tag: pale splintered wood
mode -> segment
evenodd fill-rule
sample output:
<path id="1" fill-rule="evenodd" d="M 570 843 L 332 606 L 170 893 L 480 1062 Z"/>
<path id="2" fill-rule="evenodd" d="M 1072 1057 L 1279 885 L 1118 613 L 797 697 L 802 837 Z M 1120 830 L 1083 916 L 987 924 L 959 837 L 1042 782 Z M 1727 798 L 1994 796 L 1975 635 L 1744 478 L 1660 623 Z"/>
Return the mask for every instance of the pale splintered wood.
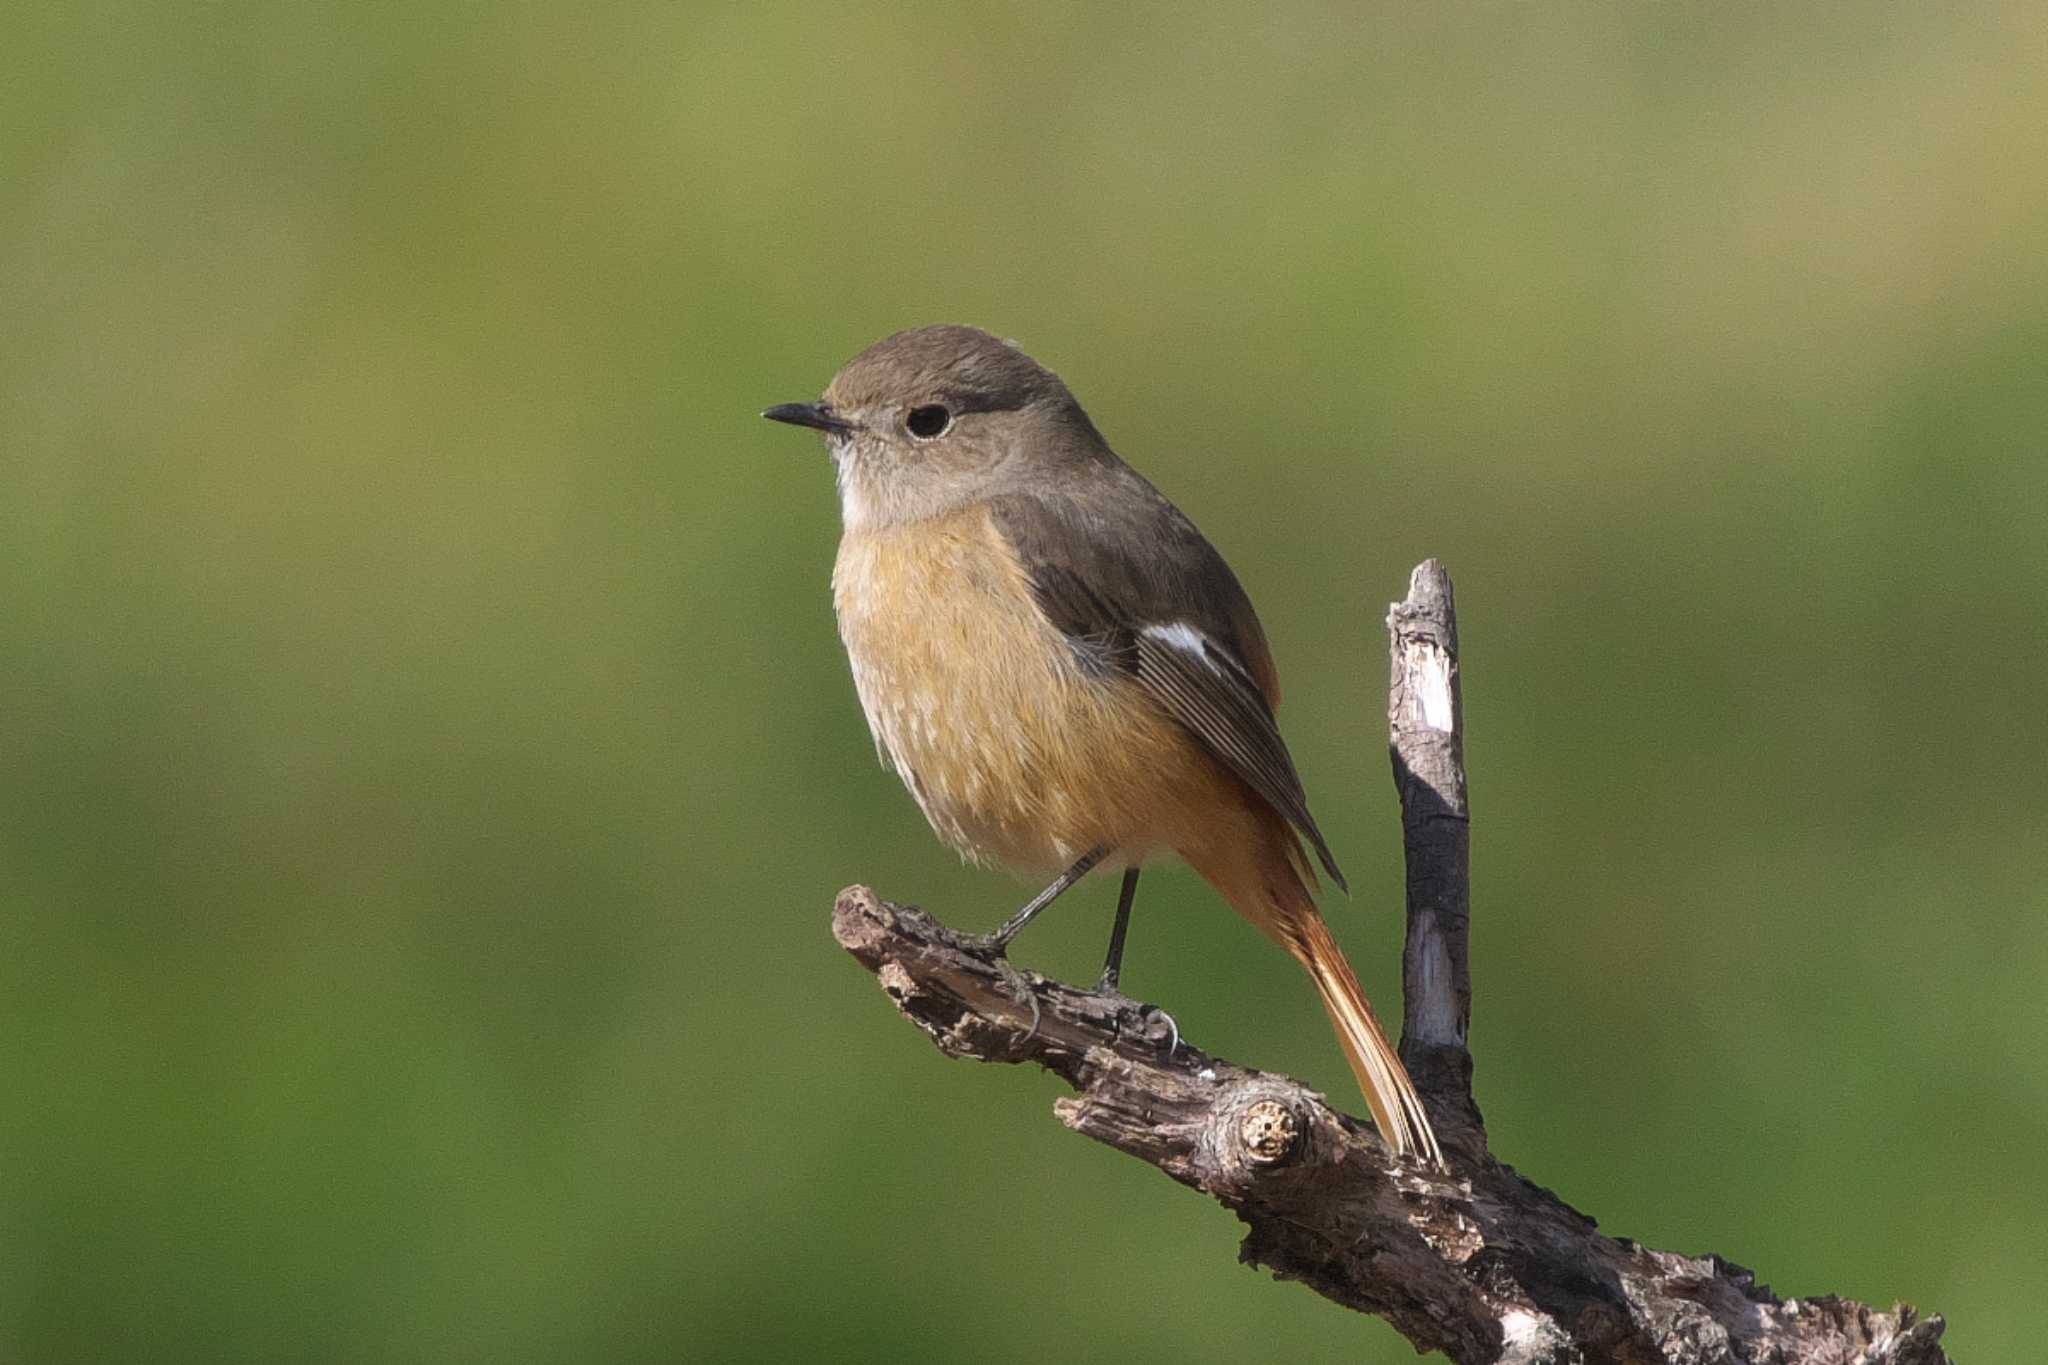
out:
<path id="1" fill-rule="evenodd" d="M 1406 931 L 1402 1057 L 1421 1089 L 1433 1100 L 1432 1113 L 1448 1141 L 1481 1125 L 1470 1087 L 1469 812 L 1463 753 L 1463 701 L 1454 595 L 1450 577 L 1441 562 L 1431 559 L 1412 570 L 1407 598 L 1389 607 L 1389 751 L 1402 813 L 1406 867 Z"/>

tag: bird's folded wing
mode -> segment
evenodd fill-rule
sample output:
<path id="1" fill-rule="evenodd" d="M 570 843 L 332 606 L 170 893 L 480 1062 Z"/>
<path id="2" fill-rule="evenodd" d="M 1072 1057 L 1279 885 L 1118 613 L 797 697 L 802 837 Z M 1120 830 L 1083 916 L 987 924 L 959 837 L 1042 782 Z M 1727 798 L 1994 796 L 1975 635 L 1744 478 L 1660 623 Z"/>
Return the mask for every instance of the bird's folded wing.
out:
<path id="1" fill-rule="evenodd" d="M 1082 666 L 1097 675 L 1122 674 L 1136 679 L 1228 769 L 1291 823 L 1312 845 L 1323 867 L 1340 887 L 1349 888 L 1309 810 L 1301 782 L 1273 715 L 1278 686 L 1261 627 L 1241 587 L 1220 556 L 1181 513 L 1133 474 L 1134 485 L 1116 499 L 1096 500 L 1020 493 L 1001 496 L 990 503 L 995 526 L 1016 553 L 1045 617 L 1064 635 Z M 1104 502 L 1117 510 L 1111 519 L 1102 510 Z"/>

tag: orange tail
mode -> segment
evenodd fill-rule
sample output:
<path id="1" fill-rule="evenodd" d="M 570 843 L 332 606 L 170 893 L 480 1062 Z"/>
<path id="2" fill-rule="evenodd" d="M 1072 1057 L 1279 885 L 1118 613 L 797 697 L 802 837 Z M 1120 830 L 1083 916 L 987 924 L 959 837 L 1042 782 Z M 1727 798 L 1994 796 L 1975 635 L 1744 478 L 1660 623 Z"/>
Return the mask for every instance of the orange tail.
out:
<path id="1" fill-rule="evenodd" d="M 1409 1075 L 1376 1018 L 1357 979 L 1317 909 L 1311 889 L 1317 883 L 1296 837 L 1282 818 L 1268 809 L 1248 802 L 1239 807 L 1237 824 L 1214 826 L 1201 841 L 1190 840 L 1179 848 L 1182 856 L 1244 917 L 1288 950 L 1310 973 L 1382 1136 L 1395 1152 L 1443 1166 L 1441 1149 Z"/>
<path id="2" fill-rule="evenodd" d="M 1385 1035 L 1355 975 L 1321 917 L 1311 906 L 1306 914 L 1289 915 L 1282 940 L 1311 975 L 1382 1136 L 1401 1155 L 1414 1155 L 1441 1168 L 1442 1154 L 1428 1118 L 1406 1069 Z"/>

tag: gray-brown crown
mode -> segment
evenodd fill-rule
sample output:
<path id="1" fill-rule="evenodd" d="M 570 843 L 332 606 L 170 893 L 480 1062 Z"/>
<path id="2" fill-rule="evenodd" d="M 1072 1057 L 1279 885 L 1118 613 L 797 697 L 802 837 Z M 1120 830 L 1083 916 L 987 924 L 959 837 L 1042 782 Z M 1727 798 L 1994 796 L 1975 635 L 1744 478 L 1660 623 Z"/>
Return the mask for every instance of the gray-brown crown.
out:
<path id="1" fill-rule="evenodd" d="M 1073 402 L 1064 382 L 1013 344 L 970 325 L 940 324 L 900 332 L 875 343 L 848 362 L 831 383 L 825 397 L 833 409 L 847 413 L 883 404 L 942 403 L 954 413 L 1015 410 L 1045 399 Z"/>

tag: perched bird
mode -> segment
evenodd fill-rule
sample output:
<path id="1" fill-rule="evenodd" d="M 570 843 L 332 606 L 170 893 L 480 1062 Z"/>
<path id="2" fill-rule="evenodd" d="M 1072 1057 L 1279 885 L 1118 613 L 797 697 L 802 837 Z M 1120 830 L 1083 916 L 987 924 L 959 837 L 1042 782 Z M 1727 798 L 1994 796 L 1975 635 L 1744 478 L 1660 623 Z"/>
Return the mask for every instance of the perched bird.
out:
<path id="1" fill-rule="evenodd" d="M 1098 863 L 1125 870 L 1103 987 L 1115 987 L 1140 866 L 1164 854 L 1182 857 L 1236 910 L 1293 955 L 1311 975 L 1383 1136 L 1397 1152 L 1442 1162 L 1425 1109 L 1312 897 L 1319 884 L 1301 841 L 1340 888 L 1345 881 L 1313 816 L 1274 717 L 1280 684 L 1262 628 L 1234 573 L 1185 515 L 1112 451 L 1063 381 L 1015 346 L 973 327 L 942 325 L 901 332 L 869 347 L 838 372 L 820 401 L 779 405 L 763 416 L 820 431 L 836 468 L 844 531 L 833 575 L 834 604 L 860 699 L 883 761 L 902 777 L 937 835 L 967 857 L 1058 877 L 991 936 L 998 947 Z"/>

